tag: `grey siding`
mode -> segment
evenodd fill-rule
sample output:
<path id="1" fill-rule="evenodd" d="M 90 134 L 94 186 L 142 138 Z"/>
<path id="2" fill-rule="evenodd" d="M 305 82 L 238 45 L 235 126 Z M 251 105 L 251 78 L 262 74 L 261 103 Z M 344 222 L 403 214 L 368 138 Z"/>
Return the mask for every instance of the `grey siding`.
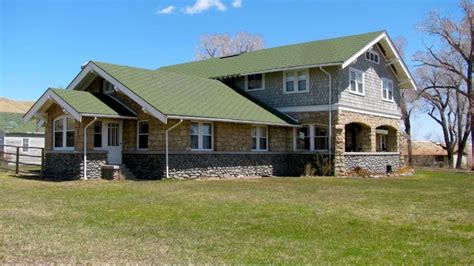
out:
<path id="1" fill-rule="evenodd" d="M 268 73 L 265 74 L 265 90 L 249 91 L 247 93 L 272 107 L 304 106 L 313 105 L 320 105 L 328 103 L 328 92 L 329 78 L 318 68 L 309 68 L 309 92 L 286 94 L 283 91 L 283 72 L 281 71 Z M 245 91 L 245 77 L 240 77 L 226 81 L 226 83 L 235 88 Z M 337 82 L 338 76 L 337 68 L 334 67 L 330 68 L 325 68 L 325 70 L 331 73 L 335 82 Z M 337 95 L 336 94 L 338 90 L 334 87 L 333 95 Z M 337 97 L 333 96 L 333 103 L 337 102 Z"/>
<path id="2" fill-rule="evenodd" d="M 399 114 L 398 108 L 400 100 L 400 93 L 397 81 L 391 69 L 385 66 L 386 62 L 381 55 L 379 64 L 378 64 L 365 60 L 365 53 L 357 59 L 355 63 L 344 69 L 342 76 L 344 77 L 341 81 L 339 88 L 341 89 L 340 94 L 340 103 L 344 105 L 370 110 L 393 114 Z M 355 94 L 349 92 L 349 68 L 354 68 L 364 72 L 365 95 L 363 96 Z M 388 102 L 383 100 L 381 95 L 382 91 L 382 78 L 393 80 L 394 90 L 394 102 Z M 382 53 L 377 50 L 380 56 Z"/>
<path id="3" fill-rule="evenodd" d="M 399 111 L 400 93 L 397 80 L 390 68 L 385 67 L 386 62 L 381 55 L 379 64 L 367 61 L 364 53 L 357 61 L 346 68 L 342 70 L 338 67 L 325 67 L 324 69 L 331 74 L 333 84 L 332 103 L 338 103 L 342 105 L 373 111 L 381 112 L 389 114 L 398 115 Z M 257 91 L 247 91 L 248 94 L 265 103 L 274 108 L 283 107 L 321 105 L 328 104 L 328 87 L 329 81 L 327 76 L 318 68 L 310 68 L 309 74 L 310 78 L 310 92 L 302 93 L 287 94 L 283 93 L 283 71 L 265 73 L 265 89 Z M 349 92 L 349 68 L 354 68 L 364 72 L 365 96 L 354 94 Z M 394 89 L 394 102 L 390 102 L 382 100 L 382 96 L 381 81 L 383 77 L 393 81 Z M 224 82 L 235 88 L 245 91 L 245 76 L 227 80 Z M 379 55 L 383 54 L 379 51 Z"/>

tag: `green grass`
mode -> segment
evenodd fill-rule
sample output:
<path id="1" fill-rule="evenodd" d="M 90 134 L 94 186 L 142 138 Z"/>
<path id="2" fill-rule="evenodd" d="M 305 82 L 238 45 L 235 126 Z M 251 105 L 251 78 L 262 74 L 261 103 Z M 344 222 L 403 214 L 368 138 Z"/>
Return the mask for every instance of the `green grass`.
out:
<path id="1" fill-rule="evenodd" d="M 414 177 L 370 179 L 304 178 L 270 178 L 253 180 L 199 181 L 125 181 L 121 182 L 95 181 L 49 182 L 23 179 L 0 173 L 0 214 L 3 243 L 0 252 L 2 262 L 47 262 L 92 263 L 110 262 L 205 263 L 309 263 L 322 262 L 342 264 L 386 264 L 391 263 L 421 264 L 474 264 L 474 176 L 467 173 L 420 172 Z"/>

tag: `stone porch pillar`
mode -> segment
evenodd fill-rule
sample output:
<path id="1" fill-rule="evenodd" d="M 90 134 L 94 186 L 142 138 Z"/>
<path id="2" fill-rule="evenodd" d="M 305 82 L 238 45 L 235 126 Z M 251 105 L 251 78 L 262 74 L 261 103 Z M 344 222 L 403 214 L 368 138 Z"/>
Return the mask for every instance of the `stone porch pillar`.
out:
<path id="1" fill-rule="evenodd" d="M 335 128 L 334 133 L 335 137 L 334 150 L 334 174 L 337 176 L 341 176 L 345 175 L 345 165 L 344 161 L 345 143 L 345 129 L 344 125 L 336 125 Z"/>
<path id="2" fill-rule="evenodd" d="M 376 129 L 375 127 L 371 127 L 370 129 L 369 140 L 370 145 L 369 150 L 371 152 L 376 152 L 376 146 L 377 148 L 376 141 Z"/>

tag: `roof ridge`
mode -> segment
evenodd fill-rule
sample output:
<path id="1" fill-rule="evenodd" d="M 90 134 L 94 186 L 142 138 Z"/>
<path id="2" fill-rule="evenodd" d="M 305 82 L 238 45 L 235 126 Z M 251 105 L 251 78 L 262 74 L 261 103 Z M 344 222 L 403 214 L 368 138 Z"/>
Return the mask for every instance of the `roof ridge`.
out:
<path id="1" fill-rule="evenodd" d="M 104 62 L 103 61 L 89 60 L 89 62 L 91 62 L 97 65 L 98 64 L 103 64 L 115 66 L 120 67 L 124 67 L 136 69 L 148 71 L 154 71 L 154 69 L 149 69 L 141 67 L 132 66 L 119 64 Z"/>
<path id="2" fill-rule="evenodd" d="M 340 39 L 356 37 L 366 35 L 378 33 L 381 34 L 387 31 L 385 30 L 379 30 L 375 31 L 357 34 L 340 36 L 331 38 L 308 41 L 298 43 L 288 44 L 272 47 L 257 50 L 248 52 L 244 52 L 239 54 L 235 56 L 225 57 L 224 58 L 218 57 L 210 58 L 202 60 L 189 61 L 181 63 L 162 66 L 155 70 L 182 65 L 190 64 L 198 62 L 212 61 L 223 60 L 230 58 L 235 58 L 241 56 L 249 55 L 264 51 L 269 51 L 274 49 L 285 48 L 295 46 L 299 46 L 317 43 L 319 42 L 332 41 L 338 40 Z"/>

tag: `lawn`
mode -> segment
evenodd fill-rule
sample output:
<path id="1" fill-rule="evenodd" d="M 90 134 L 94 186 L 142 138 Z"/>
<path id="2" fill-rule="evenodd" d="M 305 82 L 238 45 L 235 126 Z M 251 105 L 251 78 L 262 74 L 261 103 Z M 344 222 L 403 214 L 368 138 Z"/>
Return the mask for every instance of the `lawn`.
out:
<path id="1" fill-rule="evenodd" d="M 0 262 L 53 262 L 76 263 L 126 262 L 137 263 L 153 262 L 162 263 L 305 263 L 324 262 L 342 264 L 386 264 L 391 263 L 404 264 L 474 264 L 474 176 L 466 173 L 423 172 L 411 177 L 368 179 L 309 178 L 270 178 L 251 180 L 202 181 L 86 181 L 52 182 L 23 179 L 0 172 L 0 212 L 3 243 L 0 252 Z"/>

